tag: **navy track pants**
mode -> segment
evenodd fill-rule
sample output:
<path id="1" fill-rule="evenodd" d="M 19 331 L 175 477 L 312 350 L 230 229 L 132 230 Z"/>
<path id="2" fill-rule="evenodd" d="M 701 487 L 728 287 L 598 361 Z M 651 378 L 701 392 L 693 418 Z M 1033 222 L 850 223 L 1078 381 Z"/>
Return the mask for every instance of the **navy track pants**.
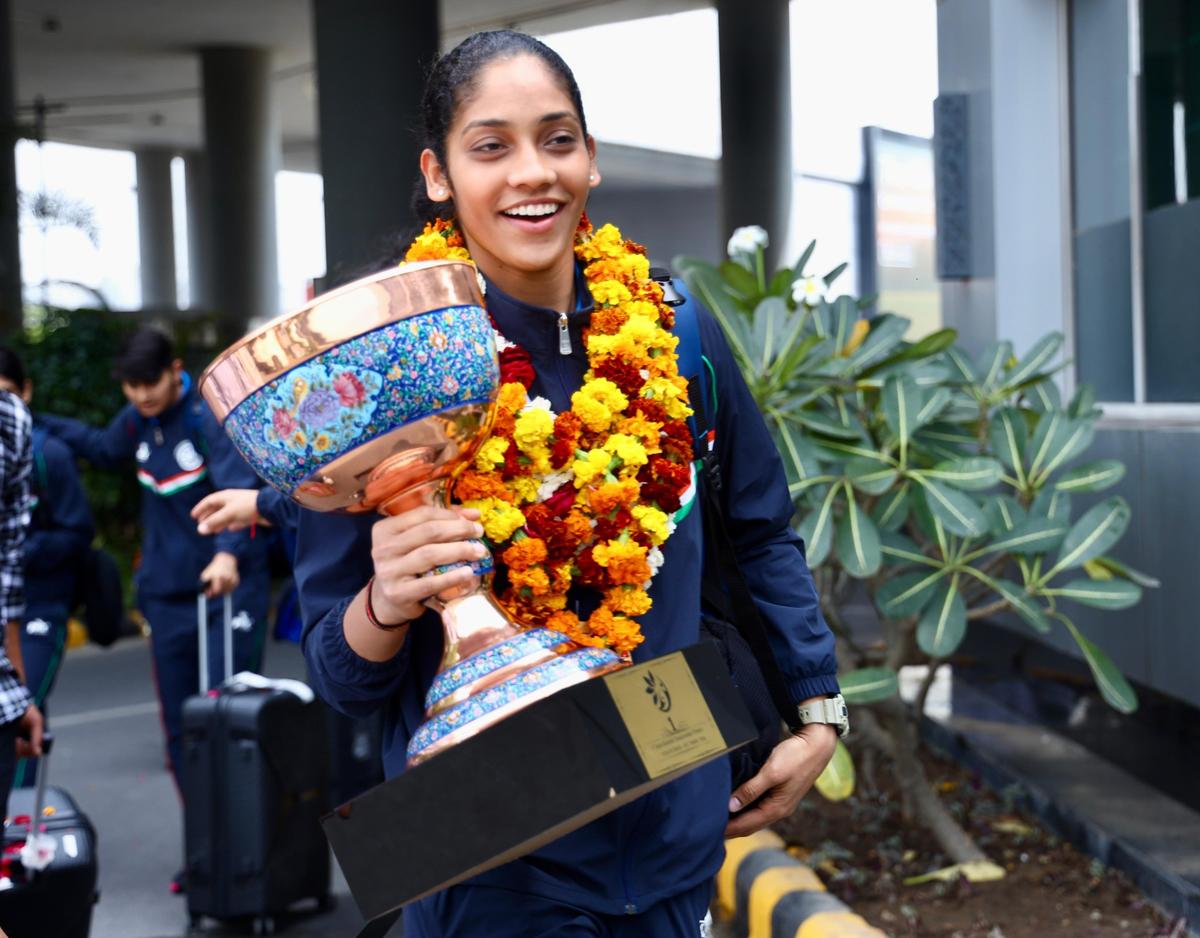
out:
<path id="1" fill-rule="evenodd" d="M 20 634 L 20 646 L 25 669 L 26 685 L 34 696 L 34 701 L 43 714 L 46 729 L 50 729 L 48 698 L 55 684 L 65 652 L 69 611 L 66 604 L 35 602 L 28 605 Z M 23 759 L 17 764 L 13 787 L 30 787 L 35 783 L 38 759 Z"/>

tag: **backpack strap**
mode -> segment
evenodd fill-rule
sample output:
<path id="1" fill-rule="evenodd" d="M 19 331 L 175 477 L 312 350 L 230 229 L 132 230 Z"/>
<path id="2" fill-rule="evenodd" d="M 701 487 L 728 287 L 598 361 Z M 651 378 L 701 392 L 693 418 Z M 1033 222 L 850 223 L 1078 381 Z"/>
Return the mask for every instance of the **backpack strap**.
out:
<path id="1" fill-rule="evenodd" d="M 720 577 L 702 576 L 702 603 L 722 618 L 732 623 L 750 646 L 780 717 L 794 730 L 800 726 L 799 715 L 769 642 L 763 620 L 738 562 L 737 551 L 726 526 L 721 504 L 722 479 L 716 446 L 716 417 L 718 402 L 715 373 L 702 348 L 695 302 L 685 289 L 672 283 L 669 272 L 655 267 L 649 273 L 664 289 L 664 301 L 674 309 L 679 373 L 687 379 L 693 415 L 687 419 L 694 443 L 695 461 L 704 528 L 705 567 L 720 573 Z"/>

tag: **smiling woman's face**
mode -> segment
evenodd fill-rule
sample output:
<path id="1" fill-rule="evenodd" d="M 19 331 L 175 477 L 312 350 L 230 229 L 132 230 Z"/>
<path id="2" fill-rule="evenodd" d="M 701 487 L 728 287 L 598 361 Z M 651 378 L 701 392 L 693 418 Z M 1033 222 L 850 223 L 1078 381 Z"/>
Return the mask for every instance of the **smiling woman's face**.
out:
<path id="1" fill-rule="evenodd" d="M 574 104 L 553 73 L 534 55 L 518 55 L 485 65 L 455 115 L 445 141 L 446 167 L 441 166 L 430 149 L 421 156 L 429 196 L 437 202 L 453 196 L 457 217 L 476 263 L 506 291 L 520 297 L 522 283 L 573 276 L 573 240 L 589 189 L 598 183 L 592 140 L 584 135 Z"/>

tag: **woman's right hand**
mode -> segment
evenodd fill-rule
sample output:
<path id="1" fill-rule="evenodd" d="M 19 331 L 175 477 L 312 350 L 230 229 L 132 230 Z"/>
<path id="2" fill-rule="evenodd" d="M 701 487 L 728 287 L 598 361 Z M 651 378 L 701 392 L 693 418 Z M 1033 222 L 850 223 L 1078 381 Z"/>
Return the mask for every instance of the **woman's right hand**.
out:
<path id="1" fill-rule="evenodd" d="M 372 529 L 372 555 L 375 577 L 370 599 L 375 616 L 386 625 L 415 620 L 424 612 L 426 600 L 437 595 L 461 590 L 477 577 L 469 565 L 485 556 L 488 550 L 477 540 L 483 533 L 479 510 L 438 506 L 422 506 L 379 521 Z M 436 567 L 463 562 L 468 565 L 442 573 L 431 573 Z"/>
<path id="2" fill-rule="evenodd" d="M 256 524 L 269 524 L 266 520 L 260 516 L 257 510 L 258 489 L 226 489 L 211 493 L 198 502 L 191 511 L 191 515 L 198 523 L 198 532 L 202 535 L 210 535 L 228 531 L 239 531 Z"/>

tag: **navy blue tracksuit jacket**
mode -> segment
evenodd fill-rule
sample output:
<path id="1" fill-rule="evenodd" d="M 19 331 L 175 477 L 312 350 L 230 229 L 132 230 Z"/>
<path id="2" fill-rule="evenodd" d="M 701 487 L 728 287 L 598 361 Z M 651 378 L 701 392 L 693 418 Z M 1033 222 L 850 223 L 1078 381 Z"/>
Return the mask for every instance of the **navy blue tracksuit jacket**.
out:
<path id="1" fill-rule="evenodd" d="M 712 877 L 721 864 L 730 785 L 728 764 L 719 759 L 535 852 L 415 905 L 452 902 L 454 893 L 473 884 L 559 900 L 600 915 L 636 915 L 662 900 L 685 893 Z M 768 626 L 773 648 L 795 701 L 838 691 L 833 637 L 823 619 L 801 542 L 791 528 L 793 509 L 780 459 L 717 323 L 706 310 L 698 310 L 701 343 L 715 370 L 720 405 L 715 416 L 726 520 L 749 585 Z M 335 707 L 354 717 L 385 708 L 384 762 L 389 777 L 403 771 L 407 741 L 423 719 L 423 698 L 437 670 L 443 648 L 439 618 L 429 613 L 411 625 L 405 645 L 393 660 L 379 663 L 362 659 L 347 645 L 341 621 L 350 600 L 371 576 L 370 530 L 375 518 L 299 511 L 296 577 L 306 626 L 304 648 L 318 692 Z M 698 502 L 664 546 L 665 564 L 652 586 L 653 609 L 640 620 L 646 640 L 634 653 L 635 661 L 647 660 L 699 641 L 702 521 Z M 538 376 L 531 393 L 548 398 L 557 412 L 566 409 L 587 368 L 582 332 L 592 310 L 589 304 L 569 316 L 572 353 L 559 353 L 558 313 L 519 302 L 489 283 L 486 303 L 504 335 L 530 352 Z M 405 927 L 420 922 L 423 909 L 408 907 Z M 269 512 L 276 497 L 259 499 Z M 591 301 L 581 280 L 577 293 Z"/>

